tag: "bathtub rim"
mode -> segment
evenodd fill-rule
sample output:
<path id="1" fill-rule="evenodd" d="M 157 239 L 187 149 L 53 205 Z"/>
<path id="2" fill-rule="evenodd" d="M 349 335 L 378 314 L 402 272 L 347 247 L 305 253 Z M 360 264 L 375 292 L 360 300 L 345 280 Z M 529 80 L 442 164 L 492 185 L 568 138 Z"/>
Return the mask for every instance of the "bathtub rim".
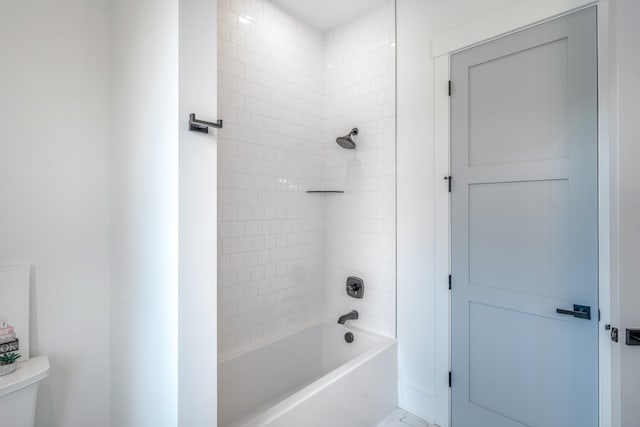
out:
<path id="1" fill-rule="evenodd" d="M 240 349 L 221 357 L 218 353 L 218 359 L 217 363 L 218 365 L 249 353 L 256 350 L 303 331 L 307 329 L 322 323 L 331 323 L 331 322 L 320 320 L 315 320 L 301 323 L 294 328 L 287 329 L 287 330 L 275 335 L 264 341 L 259 342 L 255 344 L 244 346 Z"/>
<path id="2" fill-rule="evenodd" d="M 258 427 L 276 419 L 300 403 L 309 399 L 323 389 L 334 383 L 356 368 L 380 354 L 386 350 L 397 345 L 397 339 L 377 334 L 352 325 L 342 325 L 327 321 L 319 321 L 308 325 L 304 327 L 277 338 L 219 362 L 219 365 L 225 362 L 281 340 L 314 327 L 324 324 L 342 329 L 346 332 L 355 332 L 366 336 L 376 341 L 371 347 L 309 384 L 267 409 L 244 421 L 239 427 Z"/>
<path id="3" fill-rule="evenodd" d="M 281 340 L 319 325 L 324 324 L 340 327 L 345 329 L 345 332 L 357 332 L 376 340 L 391 340 L 395 342 L 397 341 L 395 337 L 383 335 L 352 325 L 348 324 L 343 325 L 338 323 L 325 320 L 317 320 L 301 324 L 298 328 L 290 329 L 280 334 L 274 336 L 268 340 L 250 346 L 244 347 L 240 350 L 227 355 L 223 357 L 218 356 L 217 365 L 219 365 L 252 352 Z"/>

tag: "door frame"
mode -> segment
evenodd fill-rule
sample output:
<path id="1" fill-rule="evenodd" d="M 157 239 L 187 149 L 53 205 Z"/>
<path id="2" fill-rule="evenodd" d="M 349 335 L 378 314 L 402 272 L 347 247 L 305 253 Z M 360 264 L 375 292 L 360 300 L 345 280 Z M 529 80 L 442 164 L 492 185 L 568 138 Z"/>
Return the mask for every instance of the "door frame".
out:
<path id="1" fill-rule="evenodd" d="M 598 198 L 599 306 L 600 312 L 598 353 L 599 377 L 599 425 L 603 427 L 612 425 L 613 405 L 612 393 L 616 382 L 612 375 L 612 348 L 608 331 L 604 329 L 604 325 L 611 324 L 617 313 L 614 295 L 617 290 L 617 277 L 615 267 L 617 263 L 617 179 L 617 142 L 615 132 L 616 112 L 615 76 L 610 68 L 610 56 L 614 56 L 610 44 L 612 40 L 610 24 L 612 0 L 524 0 L 471 23 L 453 29 L 433 40 L 432 55 L 434 59 L 435 83 L 434 137 L 435 141 L 434 160 L 435 182 L 443 182 L 435 190 L 435 277 L 447 277 L 450 273 L 451 248 L 450 233 L 450 201 L 448 188 L 442 179 L 450 175 L 450 99 L 448 93 L 450 55 L 477 45 L 589 7 L 597 7 L 598 79 Z M 447 308 L 437 313 L 436 324 L 445 326 L 449 333 L 439 335 L 438 347 L 448 349 L 448 354 L 437 355 L 436 368 L 443 371 L 451 369 L 451 300 L 449 291 L 438 287 L 436 293 L 436 303 Z M 451 393 L 448 389 L 449 416 L 448 425 L 451 425 Z"/>

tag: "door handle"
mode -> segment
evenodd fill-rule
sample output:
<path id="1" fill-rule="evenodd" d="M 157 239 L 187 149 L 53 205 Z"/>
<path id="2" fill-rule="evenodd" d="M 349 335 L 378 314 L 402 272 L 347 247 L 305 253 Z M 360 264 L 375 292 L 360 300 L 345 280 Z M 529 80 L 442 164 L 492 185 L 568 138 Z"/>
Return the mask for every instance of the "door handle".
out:
<path id="1" fill-rule="evenodd" d="M 191 113 L 189 116 L 189 130 L 204 133 L 208 133 L 208 128 L 210 127 L 220 129 L 223 127 L 223 120 L 219 119 L 215 122 L 210 122 L 197 119 L 195 113 Z"/>
<path id="2" fill-rule="evenodd" d="M 625 343 L 628 345 L 635 346 L 640 346 L 640 329 L 626 329 L 626 339 Z"/>
<path id="3" fill-rule="evenodd" d="M 589 320 L 591 319 L 591 307 L 589 306 L 578 305 L 574 304 L 573 310 L 569 310 L 560 308 L 557 308 L 556 311 L 559 314 L 570 315 L 579 318 Z"/>

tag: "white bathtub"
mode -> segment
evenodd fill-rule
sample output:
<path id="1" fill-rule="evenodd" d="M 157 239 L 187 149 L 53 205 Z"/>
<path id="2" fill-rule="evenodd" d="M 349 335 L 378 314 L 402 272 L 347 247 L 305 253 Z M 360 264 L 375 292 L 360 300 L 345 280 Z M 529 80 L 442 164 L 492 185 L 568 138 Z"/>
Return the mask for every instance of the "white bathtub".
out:
<path id="1" fill-rule="evenodd" d="M 355 328 L 329 323 L 320 323 L 244 354 L 219 363 L 218 406 L 219 427 L 374 427 L 397 405 L 397 382 L 396 343 L 394 339 L 378 336 Z M 350 345 L 344 338 L 346 332 L 351 332 L 355 339 Z"/>

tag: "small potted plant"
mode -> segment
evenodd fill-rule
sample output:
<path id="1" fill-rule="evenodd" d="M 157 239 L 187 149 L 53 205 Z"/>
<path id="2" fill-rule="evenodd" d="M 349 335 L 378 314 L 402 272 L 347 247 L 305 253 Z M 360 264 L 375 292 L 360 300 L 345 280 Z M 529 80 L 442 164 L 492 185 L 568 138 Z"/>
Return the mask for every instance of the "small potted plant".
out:
<path id="1" fill-rule="evenodd" d="M 20 354 L 13 352 L 8 353 L 0 354 L 0 376 L 7 375 L 14 372 L 17 368 L 17 361 L 21 356 Z"/>

